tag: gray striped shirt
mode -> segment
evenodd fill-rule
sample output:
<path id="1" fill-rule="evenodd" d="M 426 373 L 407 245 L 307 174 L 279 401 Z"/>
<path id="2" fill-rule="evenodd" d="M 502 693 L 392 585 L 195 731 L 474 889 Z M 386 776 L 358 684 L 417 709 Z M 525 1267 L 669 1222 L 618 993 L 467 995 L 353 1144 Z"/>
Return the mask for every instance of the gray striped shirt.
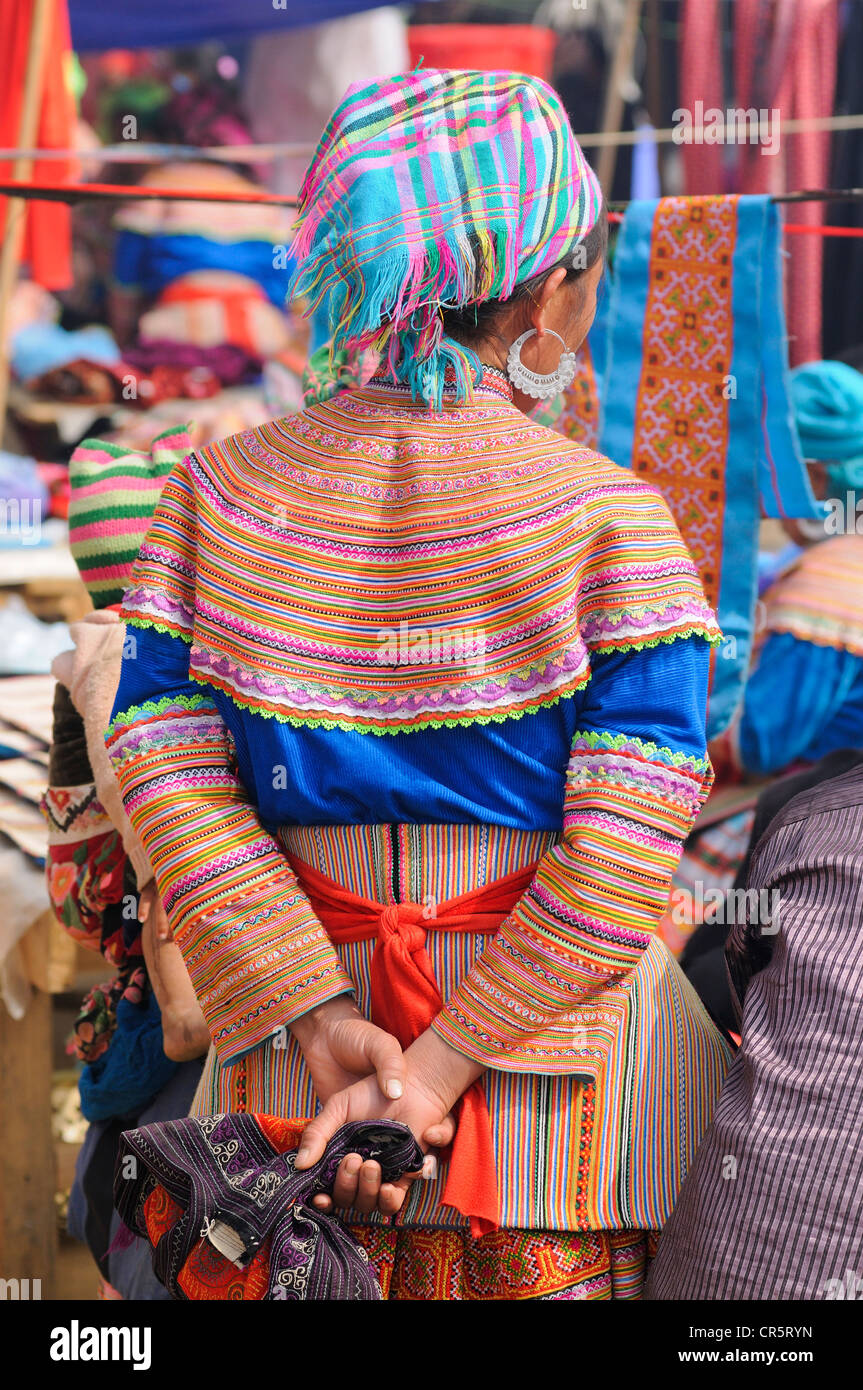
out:
<path id="1" fill-rule="evenodd" d="M 748 887 L 778 893 L 778 926 L 744 922 L 733 925 L 726 952 L 733 986 L 742 1007 L 742 1045 L 726 1077 L 714 1114 L 661 1239 L 645 1297 L 662 1300 L 863 1298 L 863 767 L 857 767 L 794 797 L 771 822 L 753 857 Z"/>

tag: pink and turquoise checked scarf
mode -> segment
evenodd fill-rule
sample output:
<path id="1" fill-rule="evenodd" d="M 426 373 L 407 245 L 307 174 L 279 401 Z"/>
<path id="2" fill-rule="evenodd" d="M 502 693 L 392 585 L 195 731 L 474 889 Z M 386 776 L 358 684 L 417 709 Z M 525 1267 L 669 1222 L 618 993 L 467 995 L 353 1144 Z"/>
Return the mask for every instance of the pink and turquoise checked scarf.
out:
<path id="1" fill-rule="evenodd" d="M 292 251 L 299 261 L 290 293 L 303 296 L 309 312 L 328 316 L 332 357 L 371 348 L 383 355 L 388 372 L 410 386 L 414 397 L 440 407 L 447 370 L 461 400 L 469 396 L 478 366 L 475 355 L 444 336 L 441 311 L 510 297 L 516 285 L 565 261 L 596 223 L 603 202 L 600 187 L 575 138 L 559 96 L 539 78 L 505 72 L 447 72 L 428 69 L 350 90 L 325 130 L 301 190 Z"/>

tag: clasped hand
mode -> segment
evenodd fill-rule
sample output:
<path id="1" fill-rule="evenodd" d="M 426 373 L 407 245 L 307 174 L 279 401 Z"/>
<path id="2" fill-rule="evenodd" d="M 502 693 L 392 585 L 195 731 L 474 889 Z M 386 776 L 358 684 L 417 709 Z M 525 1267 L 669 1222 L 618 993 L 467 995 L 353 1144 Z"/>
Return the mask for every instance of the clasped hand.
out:
<path id="1" fill-rule="evenodd" d="M 457 1128 L 451 1107 L 483 1070 L 447 1044 L 429 1029 L 403 1052 L 396 1038 L 366 1020 L 347 996 L 342 996 L 301 1017 L 291 1026 L 302 1050 L 323 1110 L 305 1129 L 297 1159 L 297 1169 L 308 1169 L 321 1158 L 330 1139 L 345 1122 L 393 1119 L 408 1126 L 424 1152 L 450 1144 Z M 339 1166 L 331 1198 L 322 1194 L 314 1198 L 314 1205 L 325 1212 L 335 1207 L 393 1215 L 400 1210 L 412 1182 L 424 1176 L 432 1176 L 434 1160 L 431 1156 L 422 1170 L 405 1175 L 395 1183 L 383 1183 L 380 1165 L 374 1160 L 363 1161 L 359 1154 L 348 1154 Z"/>

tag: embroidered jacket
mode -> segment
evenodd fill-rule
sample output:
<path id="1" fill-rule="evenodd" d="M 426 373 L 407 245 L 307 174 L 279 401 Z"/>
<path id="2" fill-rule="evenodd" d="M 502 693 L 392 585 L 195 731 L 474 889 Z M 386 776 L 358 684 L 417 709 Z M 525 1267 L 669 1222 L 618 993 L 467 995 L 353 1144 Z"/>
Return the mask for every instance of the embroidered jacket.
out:
<path id="1" fill-rule="evenodd" d="M 612 653 L 649 663 L 652 649 L 718 640 L 718 629 L 680 536 L 657 491 L 623 469 L 522 416 L 488 375 L 471 403 L 431 414 L 392 385 L 377 383 L 198 451 L 171 474 L 123 603 L 126 621 L 160 636 L 142 672 L 129 652 L 108 740 L 130 818 L 144 842 L 222 1062 L 229 1063 L 323 1000 L 352 986 L 276 840 L 262 825 L 254 792 L 238 773 L 250 741 L 233 716 L 282 724 L 285 737 L 349 738 L 374 767 L 380 739 L 441 740 L 458 728 L 505 740 L 518 725 L 577 699 Z M 645 724 L 576 729 L 561 759 L 566 773 L 558 843 L 543 855 L 530 888 L 447 1003 L 434 1025 L 455 1047 L 495 1069 L 566 1073 L 609 1049 L 608 1004 L 647 946 L 667 898 L 671 873 L 711 778 L 701 730 L 670 745 Z M 283 819 L 292 819 L 287 780 Z"/>

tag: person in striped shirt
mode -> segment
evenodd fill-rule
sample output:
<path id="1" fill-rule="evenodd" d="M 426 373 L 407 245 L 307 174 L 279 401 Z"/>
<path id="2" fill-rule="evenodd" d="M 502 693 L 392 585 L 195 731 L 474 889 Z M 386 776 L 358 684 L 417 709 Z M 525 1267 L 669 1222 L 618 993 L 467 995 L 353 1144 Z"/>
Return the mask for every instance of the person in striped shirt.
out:
<path id="1" fill-rule="evenodd" d="M 747 883 L 754 903 L 766 892 L 776 903 L 769 923 L 750 911 L 733 924 L 725 951 L 742 1043 L 726 1078 L 712 1119 L 661 1239 L 646 1295 L 657 1300 L 820 1300 L 863 1296 L 863 1223 L 860 1199 L 863 1171 L 863 1053 L 861 1047 L 863 880 L 863 754 L 849 750 L 785 781 L 784 805 L 774 789 L 771 818 L 754 848 Z"/>

